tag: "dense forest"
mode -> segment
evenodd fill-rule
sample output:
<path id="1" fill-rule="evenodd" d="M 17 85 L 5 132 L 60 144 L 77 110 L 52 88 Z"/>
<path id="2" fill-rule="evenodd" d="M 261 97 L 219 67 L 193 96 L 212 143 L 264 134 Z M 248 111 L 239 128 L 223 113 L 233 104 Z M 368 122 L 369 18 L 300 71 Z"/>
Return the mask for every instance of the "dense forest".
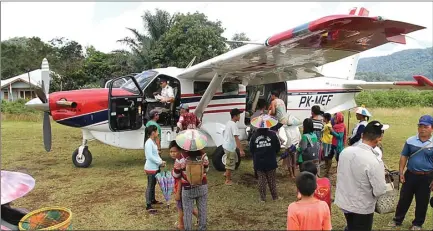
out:
<path id="1" fill-rule="evenodd" d="M 385 56 L 364 58 L 359 61 L 357 69 L 356 79 L 359 79 L 369 81 L 403 80 L 413 80 L 413 75 L 423 75 L 430 79 L 433 79 L 433 47 L 423 49 L 411 49 L 393 53 L 393 54 Z"/>
<path id="2" fill-rule="evenodd" d="M 117 42 L 124 44 L 127 49 L 123 50 L 116 50 L 106 53 L 97 50 L 92 46 L 84 47 L 77 42 L 66 38 L 54 38 L 50 41 L 46 42 L 37 37 L 16 37 L 1 42 L 1 79 L 5 79 L 40 68 L 41 62 L 45 56 L 49 61 L 50 68 L 55 74 L 51 83 L 50 91 L 67 90 L 83 88 L 99 87 L 102 83 L 111 78 L 131 73 L 141 72 L 146 69 L 171 66 L 184 67 L 196 56 L 195 63 L 201 62 L 242 45 L 230 43 L 222 35 L 225 30 L 220 21 L 211 21 L 203 14 L 198 12 L 185 14 L 171 14 L 163 10 L 157 9 L 155 13 L 145 12 L 142 17 L 142 28 L 124 28 L 130 32 L 131 37 L 118 38 Z M 357 79 L 371 80 L 411 79 L 414 74 L 420 74 L 433 78 L 432 55 L 432 48 L 419 50 L 406 50 L 387 56 L 361 59 L 358 68 Z M 240 41 L 249 41 L 248 36 L 244 33 L 237 33 L 229 40 Z"/>

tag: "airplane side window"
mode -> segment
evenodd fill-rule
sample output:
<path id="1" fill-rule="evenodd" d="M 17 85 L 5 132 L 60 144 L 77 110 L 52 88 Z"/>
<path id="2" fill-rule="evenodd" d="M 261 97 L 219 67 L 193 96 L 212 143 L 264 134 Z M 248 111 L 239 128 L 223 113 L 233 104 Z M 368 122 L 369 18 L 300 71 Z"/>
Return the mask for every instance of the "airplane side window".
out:
<path id="1" fill-rule="evenodd" d="M 222 90 L 224 95 L 238 95 L 239 93 L 239 84 L 235 83 L 226 82 L 222 84 Z"/>
<path id="2" fill-rule="evenodd" d="M 211 82 L 199 81 L 195 81 L 193 82 L 194 94 L 203 95 L 205 92 L 210 83 Z"/>

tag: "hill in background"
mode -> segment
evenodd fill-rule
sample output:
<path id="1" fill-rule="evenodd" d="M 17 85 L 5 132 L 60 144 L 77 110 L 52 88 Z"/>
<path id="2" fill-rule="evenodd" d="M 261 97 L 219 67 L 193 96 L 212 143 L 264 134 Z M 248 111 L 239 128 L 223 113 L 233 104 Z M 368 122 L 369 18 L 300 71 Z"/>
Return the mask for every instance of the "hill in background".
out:
<path id="1" fill-rule="evenodd" d="M 401 51 L 385 56 L 363 58 L 359 60 L 355 79 L 370 81 L 412 80 L 414 75 L 423 75 L 430 79 L 433 79 L 433 47 L 422 49 L 412 49 Z"/>

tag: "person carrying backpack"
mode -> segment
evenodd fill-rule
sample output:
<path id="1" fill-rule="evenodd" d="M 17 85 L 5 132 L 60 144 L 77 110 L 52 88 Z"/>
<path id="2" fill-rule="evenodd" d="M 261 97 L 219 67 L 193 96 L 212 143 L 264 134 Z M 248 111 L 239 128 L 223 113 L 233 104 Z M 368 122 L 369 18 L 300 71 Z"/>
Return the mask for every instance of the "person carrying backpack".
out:
<path id="1" fill-rule="evenodd" d="M 319 158 L 320 144 L 316 135 L 314 132 L 314 128 L 313 121 L 311 118 L 306 118 L 303 122 L 303 132 L 299 146 L 297 150 L 299 155 L 298 156 L 298 162 L 300 165 L 304 162 L 308 161 L 312 161 L 318 168 L 319 170 Z"/>
<path id="2" fill-rule="evenodd" d="M 192 230 L 192 221 L 194 201 L 196 201 L 198 209 L 199 230 L 206 230 L 207 211 L 208 189 L 206 174 L 209 168 L 209 161 L 207 155 L 203 150 L 207 144 L 207 137 L 199 131 L 195 129 L 188 129 L 179 133 L 176 138 L 176 142 L 183 152 L 181 159 L 176 159 L 174 164 L 173 177 L 181 179 L 182 191 L 182 204 L 184 216 L 183 215 L 184 226 L 185 230 Z"/>

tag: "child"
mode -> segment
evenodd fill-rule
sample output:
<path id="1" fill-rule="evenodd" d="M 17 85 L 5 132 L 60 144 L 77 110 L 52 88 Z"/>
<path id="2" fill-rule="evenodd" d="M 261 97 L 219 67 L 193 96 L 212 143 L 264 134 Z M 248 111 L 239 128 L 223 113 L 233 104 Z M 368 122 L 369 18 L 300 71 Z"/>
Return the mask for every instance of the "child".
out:
<path id="1" fill-rule="evenodd" d="M 332 141 L 333 137 L 331 133 L 332 128 L 331 119 L 331 114 L 325 112 L 324 117 L 324 130 L 322 140 L 322 146 L 323 154 L 325 161 L 325 172 L 324 176 L 327 177 L 330 169 L 332 165 L 332 157 L 330 160 L 328 157 L 330 153 L 332 145 Z"/>
<path id="2" fill-rule="evenodd" d="M 302 172 L 309 172 L 316 176 L 317 186 L 314 195 L 317 199 L 324 201 L 328 204 L 329 209 L 331 212 L 331 184 L 329 179 L 325 177 L 321 178 L 320 179 L 317 175 L 317 169 L 316 165 L 311 162 L 304 162 L 301 167 L 300 170 Z M 301 195 L 298 190 L 298 199 L 300 199 Z"/>
<path id="3" fill-rule="evenodd" d="M 301 172 L 296 178 L 296 184 L 297 188 L 301 195 L 300 200 L 292 203 L 288 206 L 287 221 L 287 230 L 332 230 L 330 211 L 327 204 L 323 201 L 317 199 L 313 195 L 317 187 L 316 177 L 312 173 L 306 172 Z"/>
<path id="4" fill-rule="evenodd" d="M 145 129 L 147 139 L 144 146 L 145 158 L 145 162 L 144 169 L 147 176 L 147 182 L 146 197 L 145 195 L 146 201 L 146 210 L 150 212 L 157 212 L 152 206 L 154 204 L 162 204 L 162 202 L 157 201 L 155 198 L 156 175 L 159 171 L 159 167 L 164 167 L 166 163 L 161 158 L 158 153 L 158 148 L 156 143 L 156 139 L 158 139 L 158 133 L 156 125 L 151 125 Z"/>
<path id="5" fill-rule="evenodd" d="M 179 230 L 184 230 L 183 214 L 182 199 L 181 195 L 182 195 L 181 179 L 179 178 L 175 178 L 175 186 L 173 192 L 175 195 L 176 204 L 178 209 L 178 220 L 175 225 L 176 225 Z M 173 140 L 169 145 L 170 157 L 175 160 L 179 161 L 184 157 L 182 154 L 181 149 L 177 144 L 175 140 Z M 193 215 L 198 218 L 198 212 L 196 208 L 194 208 L 193 211 Z"/>
<path id="6" fill-rule="evenodd" d="M 339 155 L 344 148 L 344 142 L 346 139 L 346 128 L 344 122 L 344 115 L 340 112 L 339 112 L 334 115 L 334 124 L 332 128 L 331 133 L 333 135 L 331 151 L 330 155 L 328 155 L 328 156 L 331 161 L 335 153 L 337 164 L 338 166 Z"/>
<path id="7" fill-rule="evenodd" d="M 317 165 L 318 167 L 319 165 L 319 151 L 320 147 L 319 144 L 318 139 L 315 133 L 314 134 L 313 122 L 311 118 L 306 118 L 303 122 L 303 132 L 300 143 L 299 144 L 298 151 L 299 155 L 298 159 L 298 163 L 301 164 L 305 161 L 311 161 Z"/>

